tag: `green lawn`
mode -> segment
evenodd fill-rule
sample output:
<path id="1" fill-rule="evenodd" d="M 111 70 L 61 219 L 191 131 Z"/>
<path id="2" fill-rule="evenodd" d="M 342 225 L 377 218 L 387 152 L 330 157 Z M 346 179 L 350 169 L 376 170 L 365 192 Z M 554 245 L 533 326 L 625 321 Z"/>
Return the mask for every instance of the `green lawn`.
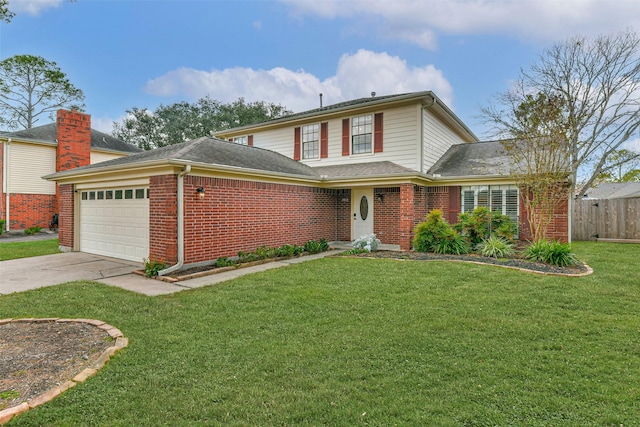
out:
<path id="1" fill-rule="evenodd" d="M 43 240 L 24 242 L 12 242 L 8 243 L 0 242 L 0 261 L 14 259 L 45 255 L 60 253 L 58 239 L 50 239 L 48 240 Z"/>
<path id="2" fill-rule="evenodd" d="M 208 425 L 240 426 L 255 425 L 351 426 L 355 425 L 480 426 L 637 426 L 640 415 L 640 245 L 578 243 L 574 246 L 579 257 L 595 269 L 595 274 L 581 278 L 550 277 L 473 264 L 337 258 L 327 258 L 251 275 L 211 287 L 151 298 L 92 282 L 78 282 L 0 297 L 0 317 L 68 317 L 100 319 L 122 330 L 131 342 L 94 377 L 44 405 L 13 419 L 9 425 L 195 426 Z"/>

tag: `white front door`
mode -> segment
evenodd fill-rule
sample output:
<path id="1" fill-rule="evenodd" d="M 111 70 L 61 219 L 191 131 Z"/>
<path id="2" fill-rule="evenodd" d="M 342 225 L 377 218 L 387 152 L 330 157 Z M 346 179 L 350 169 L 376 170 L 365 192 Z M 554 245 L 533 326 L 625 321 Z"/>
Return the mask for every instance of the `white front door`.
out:
<path id="1" fill-rule="evenodd" d="M 369 188 L 370 189 L 352 189 L 352 240 L 358 239 L 359 237 L 373 234 L 374 225 L 373 222 L 373 189 Z"/>

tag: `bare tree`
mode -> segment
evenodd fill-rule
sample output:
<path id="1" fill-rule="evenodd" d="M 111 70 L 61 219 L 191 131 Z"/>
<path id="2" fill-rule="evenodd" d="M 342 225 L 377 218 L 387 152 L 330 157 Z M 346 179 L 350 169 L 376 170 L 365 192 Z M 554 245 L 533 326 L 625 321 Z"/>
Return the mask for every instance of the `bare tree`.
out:
<path id="1" fill-rule="evenodd" d="M 29 128 L 33 127 L 40 115 L 47 115 L 51 117 L 60 108 L 80 110 L 84 107 L 82 103 L 84 96 L 83 92 L 74 86 L 55 63 L 38 56 L 28 55 L 17 55 L 0 61 L 0 125 L 4 124 L 8 129 Z"/>
<path id="2" fill-rule="evenodd" d="M 607 160 L 640 128 L 640 37 L 635 32 L 628 30 L 612 35 L 602 35 L 592 40 L 582 37 L 571 38 L 557 44 L 542 53 L 538 62 L 528 70 L 522 70 L 521 75 L 509 91 L 498 96 L 496 102 L 481 110 L 486 120 L 494 126 L 494 135 L 503 138 L 517 138 L 520 127 L 516 113 L 520 105 L 527 102 L 527 97 L 542 93 L 549 98 L 561 99 L 562 114 L 558 115 L 566 140 L 566 147 L 571 160 L 569 167 L 571 187 L 577 186 L 579 174 L 581 184 L 576 196 L 580 198 L 599 175 L 606 172 L 609 165 L 616 164 Z"/>

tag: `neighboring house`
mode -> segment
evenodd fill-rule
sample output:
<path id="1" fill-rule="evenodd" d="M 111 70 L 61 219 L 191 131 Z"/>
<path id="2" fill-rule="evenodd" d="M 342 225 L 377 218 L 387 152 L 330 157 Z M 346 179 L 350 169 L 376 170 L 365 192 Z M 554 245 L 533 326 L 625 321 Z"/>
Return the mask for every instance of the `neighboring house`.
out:
<path id="1" fill-rule="evenodd" d="M 219 133 L 216 138 L 207 137 L 98 164 L 52 174 L 44 177 L 58 182 L 62 206 L 59 239 L 63 248 L 140 261 L 145 258 L 162 260 L 177 267 L 211 262 L 221 257 L 254 250 L 263 245 L 303 244 L 308 240 L 350 241 L 373 232 L 386 244 L 405 250 L 411 249 L 412 230 L 434 208 L 442 209 L 449 220 L 455 223 L 459 214 L 480 206 L 489 206 L 511 216 L 522 225 L 523 214 L 518 191 L 508 175 L 508 160 L 499 142 L 480 143 L 474 134 L 430 91 L 406 94 L 365 98 L 329 106 Z M 566 204 L 558 213 L 552 237 L 567 239 Z"/>
<path id="2" fill-rule="evenodd" d="M 117 158 L 142 151 L 136 147 L 101 132 L 91 129 L 90 115 L 61 110 L 57 114 L 57 122 L 24 130 L 0 133 L 0 185 L 2 193 L 0 200 L 0 219 L 6 219 L 5 230 L 21 230 L 35 226 L 48 229 L 53 215 L 59 212 L 59 208 L 56 195 L 57 189 L 56 183 L 42 179 L 42 176 L 74 168 Z"/>
<path id="3" fill-rule="evenodd" d="M 601 183 L 588 189 L 583 198 L 584 199 L 617 199 L 636 198 L 640 198 L 640 182 L 613 183 L 605 182 L 606 183 Z"/>

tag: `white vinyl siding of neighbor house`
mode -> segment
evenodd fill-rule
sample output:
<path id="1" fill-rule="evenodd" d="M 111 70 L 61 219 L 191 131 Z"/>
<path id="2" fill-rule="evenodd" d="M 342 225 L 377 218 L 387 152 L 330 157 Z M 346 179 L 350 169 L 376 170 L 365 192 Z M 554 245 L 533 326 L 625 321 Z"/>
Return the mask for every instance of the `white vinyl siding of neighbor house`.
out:
<path id="1" fill-rule="evenodd" d="M 123 154 L 109 153 L 101 152 L 97 152 L 91 151 L 90 156 L 90 163 L 92 164 L 110 160 L 122 157 L 124 156 Z"/>
<path id="2" fill-rule="evenodd" d="M 56 183 L 42 179 L 42 176 L 55 173 L 56 167 L 56 146 L 17 143 L 15 142 L 10 145 L 9 163 L 9 192 L 20 194 L 41 194 L 56 195 Z"/>
<path id="3" fill-rule="evenodd" d="M 458 136 L 449 128 L 439 120 L 432 113 L 427 110 L 423 109 L 422 115 L 423 125 L 423 172 L 428 171 L 443 155 L 452 145 L 466 142 Z"/>

